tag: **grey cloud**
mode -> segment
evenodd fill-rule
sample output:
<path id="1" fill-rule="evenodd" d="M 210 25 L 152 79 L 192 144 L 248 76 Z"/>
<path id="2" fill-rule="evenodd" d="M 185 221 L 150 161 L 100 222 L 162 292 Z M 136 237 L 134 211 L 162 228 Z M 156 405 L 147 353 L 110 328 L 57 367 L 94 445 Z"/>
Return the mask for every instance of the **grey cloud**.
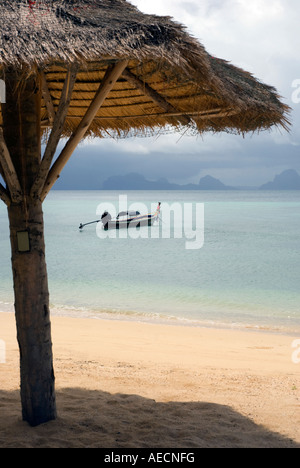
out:
<path id="1" fill-rule="evenodd" d="M 300 148 L 300 104 L 292 103 L 292 84 L 295 79 L 300 79 L 300 64 L 298 47 L 300 6 L 299 0 L 279 0 L 272 2 L 265 0 L 250 2 L 246 0 L 167 0 L 163 2 L 154 0 L 150 3 L 143 0 L 133 0 L 132 2 L 148 13 L 168 14 L 180 22 L 183 18 L 190 32 L 201 40 L 210 53 L 229 60 L 236 65 L 242 66 L 264 82 L 276 87 L 286 103 L 293 108 L 291 115 L 292 128 L 289 134 L 275 130 L 244 138 L 225 134 L 217 135 L 205 135 L 201 138 L 183 138 L 176 144 L 180 136 L 164 137 L 157 140 L 145 140 L 141 139 L 115 142 L 107 140 L 84 145 L 79 147 L 63 173 L 57 186 L 62 188 L 66 186 L 74 188 L 89 184 L 96 188 L 108 176 L 123 174 L 134 171 L 150 178 L 166 177 L 179 183 L 194 179 L 203 173 L 221 174 L 228 185 L 243 183 L 253 185 L 270 180 L 282 169 L 292 168 L 300 172 L 299 152 Z"/>

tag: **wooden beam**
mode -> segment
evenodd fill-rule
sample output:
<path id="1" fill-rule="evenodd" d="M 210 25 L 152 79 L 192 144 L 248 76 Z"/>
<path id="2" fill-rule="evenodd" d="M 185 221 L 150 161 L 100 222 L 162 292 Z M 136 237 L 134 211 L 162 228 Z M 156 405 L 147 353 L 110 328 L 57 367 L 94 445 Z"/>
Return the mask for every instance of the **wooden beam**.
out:
<path id="1" fill-rule="evenodd" d="M 77 128 L 66 144 L 61 153 L 53 165 L 49 173 L 43 190 L 41 196 L 42 201 L 45 198 L 59 176 L 62 170 L 70 158 L 80 141 L 84 137 L 101 106 L 128 64 L 128 60 L 123 60 L 118 62 L 113 66 L 109 66 L 96 94 L 85 115 Z"/>
<path id="2" fill-rule="evenodd" d="M 41 128 L 47 128 L 51 126 L 50 122 L 47 118 L 47 120 L 42 120 L 41 123 Z"/>
<path id="3" fill-rule="evenodd" d="M 12 202 L 19 203 L 23 200 L 23 195 L 19 180 L 8 149 L 4 139 L 3 132 L 2 128 L 0 128 L 0 163 L 2 167 L 3 172 L 6 183 L 9 190 Z"/>
<path id="4" fill-rule="evenodd" d="M 155 90 L 146 83 L 142 81 L 127 68 L 126 68 L 122 74 L 125 79 L 135 87 L 137 88 L 154 101 L 157 105 L 163 109 L 168 113 L 172 113 L 180 118 L 177 119 L 184 125 L 188 125 L 191 123 L 191 119 L 186 115 L 182 113 L 178 113 L 178 110 L 163 97 Z"/>
<path id="5" fill-rule="evenodd" d="M 10 206 L 11 202 L 11 199 L 9 193 L 5 187 L 0 183 L 0 199 L 8 206 Z M 0 162 L 0 174 L 4 180 L 5 183 L 5 177 L 3 169 Z M 2 130 L 1 128 L 0 132 Z M 1 104 L 0 107 L 1 109 Z"/>
<path id="6" fill-rule="evenodd" d="M 3 185 L 0 182 L 0 199 L 8 206 L 10 206 L 11 202 L 11 200 L 9 194 Z"/>
<path id="7" fill-rule="evenodd" d="M 67 115 L 78 70 L 78 66 L 74 64 L 68 71 L 64 84 L 57 112 L 54 119 L 52 131 L 48 140 L 38 174 L 31 189 L 31 196 L 34 198 L 39 198 L 41 194 L 50 169 L 52 161 L 60 139 Z"/>
<path id="8" fill-rule="evenodd" d="M 215 109 L 212 109 L 208 111 L 189 112 L 188 116 L 198 119 L 202 120 L 210 118 L 216 118 L 233 116 L 238 114 L 241 110 L 235 110 L 231 108 L 219 108 Z M 151 117 L 173 117 L 186 116 L 186 114 L 182 112 L 174 112 L 172 113 L 159 113 L 134 115 L 129 115 L 105 116 L 100 116 L 96 117 L 96 120 L 116 120 L 139 119 Z M 82 119 L 84 116 L 68 116 L 68 120 L 75 120 Z M 45 128 L 47 125 L 47 121 L 43 121 L 42 124 Z"/>
<path id="9" fill-rule="evenodd" d="M 114 116 L 101 116 L 97 117 L 97 120 L 119 120 L 151 118 L 154 117 L 154 118 L 165 117 L 163 118 L 172 117 L 176 117 L 185 116 L 186 114 L 179 112 L 175 112 L 171 113 L 159 113 L 149 114 Z M 195 119 L 203 120 L 213 118 L 219 118 L 232 116 L 237 114 L 241 111 L 235 110 L 231 109 L 213 109 L 209 111 L 195 112 L 189 112 L 189 116 L 193 117 Z M 74 116 L 70 116 L 69 119 L 77 119 L 82 117 Z"/>
<path id="10" fill-rule="evenodd" d="M 45 74 L 42 70 L 40 73 L 41 79 L 41 89 L 43 98 L 47 109 L 48 117 L 51 126 L 53 124 L 55 117 L 55 112 L 54 107 L 46 78 Z"/>
<path id="11" fill-rule="evenodd" d="M 3 179 L 5 179 L 4 172 L 2 168 L 1 163 L 0 164 L 0 175 L 1 175 Z"/>

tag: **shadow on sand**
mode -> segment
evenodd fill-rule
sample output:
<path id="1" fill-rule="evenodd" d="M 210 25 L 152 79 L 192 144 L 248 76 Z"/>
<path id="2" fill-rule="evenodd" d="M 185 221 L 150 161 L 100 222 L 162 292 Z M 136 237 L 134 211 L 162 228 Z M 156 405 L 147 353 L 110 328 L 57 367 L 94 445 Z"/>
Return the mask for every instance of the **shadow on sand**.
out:
<path id="1" fill-rule="evenodd" d="M 19 448 L 23 447 L 64 448 L 81 447 L 126 448 L 215 448 L 221 447 L 300 448 L 300 444 L 280 434 L 272 432 L 226 406 L 201 402 L 175 402 L 161 403 L 135 395 L 111 394 L 99 391 L 94 391 L 75 388 L 67 388 L 57 392 L 57 403 L 59 416 L 57 420 L 35 428 L 31 428 L 21 420 L 19 392 L 0 391 L 0 448 L 8 447 Z"/>

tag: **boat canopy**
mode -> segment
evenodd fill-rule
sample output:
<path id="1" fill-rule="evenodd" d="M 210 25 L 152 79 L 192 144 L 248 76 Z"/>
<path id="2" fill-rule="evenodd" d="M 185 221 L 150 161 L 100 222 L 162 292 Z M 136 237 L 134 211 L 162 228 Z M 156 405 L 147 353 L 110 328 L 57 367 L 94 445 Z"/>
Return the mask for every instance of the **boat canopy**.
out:
<path id="1" fill-rule="evenodd" d="M 126 216 L 130 216 L 128 217 L 136 216 L 140 215 L 140 212 L 138 211 L 124 211 L 120 212 L 117 216 L 117 220 L 119 217 Z"/>

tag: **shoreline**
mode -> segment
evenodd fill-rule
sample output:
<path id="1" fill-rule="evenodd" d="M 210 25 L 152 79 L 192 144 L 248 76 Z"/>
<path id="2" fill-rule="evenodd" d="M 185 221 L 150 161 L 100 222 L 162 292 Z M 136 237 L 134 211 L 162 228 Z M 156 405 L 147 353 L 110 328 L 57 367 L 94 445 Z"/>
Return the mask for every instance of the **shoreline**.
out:
<path id="1" fill-rule="evenodd" d="M 49 447 L 103 447 L 107 448 L 148 447 L 270 447 L 300 448 L 300 386 L 299 365 L 292 362 L 293 336 L 252 331 L 227 330 L 114 320 L 96 320 L 51 316 L 58 412 L 58 420 L 34 429 L 22 423 L 19 398 L 19 354 L 13 313 L 0 313 L 0 338 L 6 342 L 6 364 L 0 364 L 0 395 L 2 403 L 0 417 L 0 447 L 38 446 Z"/>
<path id="2" fill-rule="evenodd" d="M 64 317 L 68 318 L 111 321 L 117 321 L 137 323 L 145 323 L 161 325 L 222 330 L 226 330 L 252 332 L 283 335 L 294 337 L 300 337 L 300 323 L 298 328 L 295 324 L 292 328 L 284 324 L 279 324 L 279 320 L 276 322 L 268 324 L 266 322 L 256 323 L 232 321 L 221 321 L 205 319 L 201 320 L 172 316 L 161 314 L 151 314 L 138 311 L 127 310 L 107 309 L 97 310 L 64 306 L 54 306 L 50 306 L 51 317 Z M 9 303 L 0 303 L 0 313 L 9 313 L 14 314 L 13 305 Z M 5 311 L 3 305 L 6 305 Z"/>

